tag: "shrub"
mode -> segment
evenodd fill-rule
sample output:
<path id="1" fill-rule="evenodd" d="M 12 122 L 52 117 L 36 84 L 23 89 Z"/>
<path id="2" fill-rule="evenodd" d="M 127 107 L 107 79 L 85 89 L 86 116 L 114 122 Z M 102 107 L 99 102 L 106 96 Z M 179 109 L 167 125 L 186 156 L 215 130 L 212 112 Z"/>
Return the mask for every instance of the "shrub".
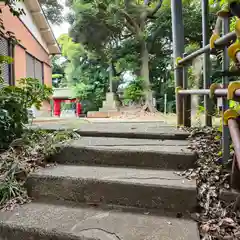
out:
<path id="1" fill-rule="evenodd" d="M 50 88 L 45 85 L 41 84 L 38 79 L 27 78 L 25 79 L 20 79 L 18 82 L 18 86 L 5 86 L 2 80 L 2 88 L 0 88 L 0 148 L 6 148 L 15 138 L 19 138 L 22 134 L 24 125 L 28 123 L 28 113 L 27 109 L 34 105 L 40 110 L 41 104 L 44 100 L 48 100 L 52 92 L 51 88 Z"/>
<path id="2" fill-rule="evenodd" d="M 137 78 L 128 85 L 128 86 L 124 91 L 124 98 L 135 102 L 137 103 L 141 101 L 142 100 L 144 96 L 143 87 L 143 80 L 141 78 Z"/>

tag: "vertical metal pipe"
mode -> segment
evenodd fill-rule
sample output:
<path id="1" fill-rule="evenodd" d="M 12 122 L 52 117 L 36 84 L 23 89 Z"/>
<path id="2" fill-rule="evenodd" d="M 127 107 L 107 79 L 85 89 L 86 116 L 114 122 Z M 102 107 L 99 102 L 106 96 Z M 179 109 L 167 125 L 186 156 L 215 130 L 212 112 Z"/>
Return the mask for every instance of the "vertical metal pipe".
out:
<path id="1" fill-rule="evenodd" d="M 223 161 L 228 161 L 230 153 L 230 146 L 229 131 L 228 126 L 223 124 L 224 123 L 224 119 L 222 119 L 223 128 L 222 137 L 222 141 L 223 157 Z M 227 48 L 227 46 L 225 46 L 223 52 L 222 70 L 225 71 L 229 69 L 230 60 L 229 59 Z M 223 21 L 223 33 L 224 35 L 228 33 L 229 31 L 229 20 L 228 18 L 224 18 Z M 228 108 L 228 100 L 225 98 L 223 98 L 222 100 L 223 106 L 222 105 L 223 114 Z M 223 76 L 222 79 L 223 88 L 227 88 L 229 81 L 228 76 Z"/>
<path id="2" fill-rule="evenodd" d="M 188 89 L 188 65 L 187 65 L 183 67 L 183 87 L 182 85 L 183 89 Z M 185 53 L 184 52 L 183 57 L 186 57 L 188 55 Z"/>
<path id="3" fill-rule="evenodd" d="M 202 31 L 203 47 L 207 46 L 209 43 L 209 0 L 202 0 Z M 208 89 L 209 88 L 211 84 L 210 73 L 210 56 L 209 52 L 205 52 L 203 58 L 203 85 L 204 89 Z M 212 126 L 211 107 L 211 103 L 210 99 L 208 95 L 205 95 L 204 98 L 205 119 L 205 125 L 208 126 Z"/>
<path id="4" fill-rule="evenodd" d="M 191 127 L 191 96 L 192 95 L 188 94 L 184 96 L 183 97 L 183 123 L 185 127 Z M 188 67 L 187 65 L 183 67 L 183 89 L 187 89 L 188 87 Z M 186 57 L 186 54 L 184 54 L 184 57 Z"/>
<path id="5" fill-rule="evenodd" d="M 172 24 L 172 30 L 173 44 L 173 48 L 174 64 L 178 57 L 182 57 L 183 56 L 184 48 L 184 30 L 183 26 L 182 5 L 182 0 L 171 0 L 171 4 Z M 183 124 L 183 108 L 182 97 L 177 94 L 176 95 L 176 101 L 177 121 L 177 125 L 179 126 Z M 183 72 L 181 67 L 176 67 L 174 71 L 175 85 L 177 87 L 182 87 L 183 85 Z"/>

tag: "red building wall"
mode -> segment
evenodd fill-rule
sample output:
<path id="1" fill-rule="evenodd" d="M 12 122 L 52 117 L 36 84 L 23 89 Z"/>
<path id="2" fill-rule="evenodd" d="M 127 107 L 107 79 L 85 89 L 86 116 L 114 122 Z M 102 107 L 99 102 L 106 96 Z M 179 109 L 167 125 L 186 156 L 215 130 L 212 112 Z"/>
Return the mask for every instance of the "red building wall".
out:
<path id="1" fill-rule="evenodd" d="M 51 63 L 48 52 L 44 48 L 31 33 L 21 20 L 17 17 L 13 16 L 9 10 L 9 8 L 1 4 L 0 3 L 0 8 L 2 11 L 1 17 L 4 23 L 5 31 L 9 31 L 13 32 L 15 36 L 19 41 L 19 45 L 15 46 L 14 53 L 15 62 L 14 60 L 15 68 L 15 73 L 16 79 L 26 76 L 26 59 L 25 52 L 27 52 L 45 64 L 47 70 L 43 71 L 47 73 L 44 76 L 44 82 L 49 84 L 52 82 L 51 79 L 50 69 L 51 69 L 50 65 Z"/>
<path id="2" fill-rule="evenodd" d="M 49 56 L 47 52 L 42 46 L 35 38 L 24 24 L 19 18 L 12 15 L 8 7 L 2 6 L 0 4 L 0 8 L 2 9 L 1 19 L 2 18 L 4 25 L 6 31 L 10 31 L 14 33 L 15 37 L 19 40 L 20 40 L 20 43 L 26 50 L 28 52 L 35 57 L 41 61 L 46 63 L 50 65 L 50 63 Z"/>
<path id="3" fill-rule="evenodd" d="M 49 65 L 44 63 L 43 65 L 44 75 L 44 82 L 47 86 L 51 87 L 52 85 L 52 69 Z"/>
<path id="4" fill-rule="evenodd" d="M 16 45 L 14 49 L 14 68 L 15 78 L 16 80 L 22 78 L 26 77 L 26 53 L 24 48 L 18 45 Z"/>
<path id="5" fill-rule="evenodd" d="M 19 40 L 19 44 L 14 47 L 14 65 L 15 83 L 17 84 L 18 79 L 26 77 L 26 52 L 30 54 L 34 57 L 39 60 L 43 63 L 43 80 L 46 85 L 52 87 L 52 74 L 51 63 L 48 52 L 46 50 L 37 40 L 32 34 L 22 21 L 17 17 L 13 16 L 9 10 L 10 9 L 1 3 L 0 4 L 0 8 L 2 12 L 1 17 L 3 21 L 6 33 L 8 31 L 13 32 L 15 37 Z M 44 102 L 42 108 L 43 112 L 47 112 L 49 114 L 50 105 L 48 102 Z"/>

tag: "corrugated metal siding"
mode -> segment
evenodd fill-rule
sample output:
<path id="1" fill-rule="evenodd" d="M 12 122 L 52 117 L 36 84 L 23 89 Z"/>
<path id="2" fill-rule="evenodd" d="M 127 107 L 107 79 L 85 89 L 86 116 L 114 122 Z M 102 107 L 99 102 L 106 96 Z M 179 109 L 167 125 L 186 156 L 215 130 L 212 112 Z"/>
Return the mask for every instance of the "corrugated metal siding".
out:
<path id="1" fill-rule="evenodd" d="M 43 82 L 43 63 L 35 58 L 29 54 L 27 53 L 26 59 L 27 63 L 26 76 L 28 77 L 35 78 L 39 79 L 40 82 Z"/>
<path id="2" fill-rule="evenodd" d="M 34 78 L 35 76 L 35 66 L 34 62 L 35 62 L 33 57 L 30 55 L 26 53 L 26 77 L 30 78 Z"/>
<path id="3" fill-rule="evenodd" d="M 8 43 L 7 39 L 6 39 L 2 37 L 0 37 L 0 55 L 8 56 L 9 54 L 9 50 Z M 9 71 L 10 68 L 9 64 L 5 63 L 2 66 L 2 76 L 4 80 L 5 83 L 9 84 L 10 80 Z"/>
<path id="4" fill-rule="evenodd" d="M 35 60 L 35 78 L 39 79 L 41 83 L 42 82 L 43 84 L 43 66 L 42 62 L 41 62 L 36 59 Z"/>

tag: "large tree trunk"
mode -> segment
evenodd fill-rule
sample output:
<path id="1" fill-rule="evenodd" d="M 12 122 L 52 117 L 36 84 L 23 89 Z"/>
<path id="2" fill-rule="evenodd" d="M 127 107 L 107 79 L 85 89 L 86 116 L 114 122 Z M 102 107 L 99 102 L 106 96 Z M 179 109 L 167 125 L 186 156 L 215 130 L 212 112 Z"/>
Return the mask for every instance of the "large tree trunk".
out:
<path id="1" fill-rule="evenodd" d="M 141 47 L 141 76 L 144 81 L 144 90 L 145 100 L 145 104 L 143 108 L 144 111 L 148 111 L 152 112 L 156 111 L 156 110 L 153 105 L 153 94 L 152 94 L 150 81 L 149 74 L 149 55 L 146 42 L 144 41 L 146 40 L 142 40 Z"/>

